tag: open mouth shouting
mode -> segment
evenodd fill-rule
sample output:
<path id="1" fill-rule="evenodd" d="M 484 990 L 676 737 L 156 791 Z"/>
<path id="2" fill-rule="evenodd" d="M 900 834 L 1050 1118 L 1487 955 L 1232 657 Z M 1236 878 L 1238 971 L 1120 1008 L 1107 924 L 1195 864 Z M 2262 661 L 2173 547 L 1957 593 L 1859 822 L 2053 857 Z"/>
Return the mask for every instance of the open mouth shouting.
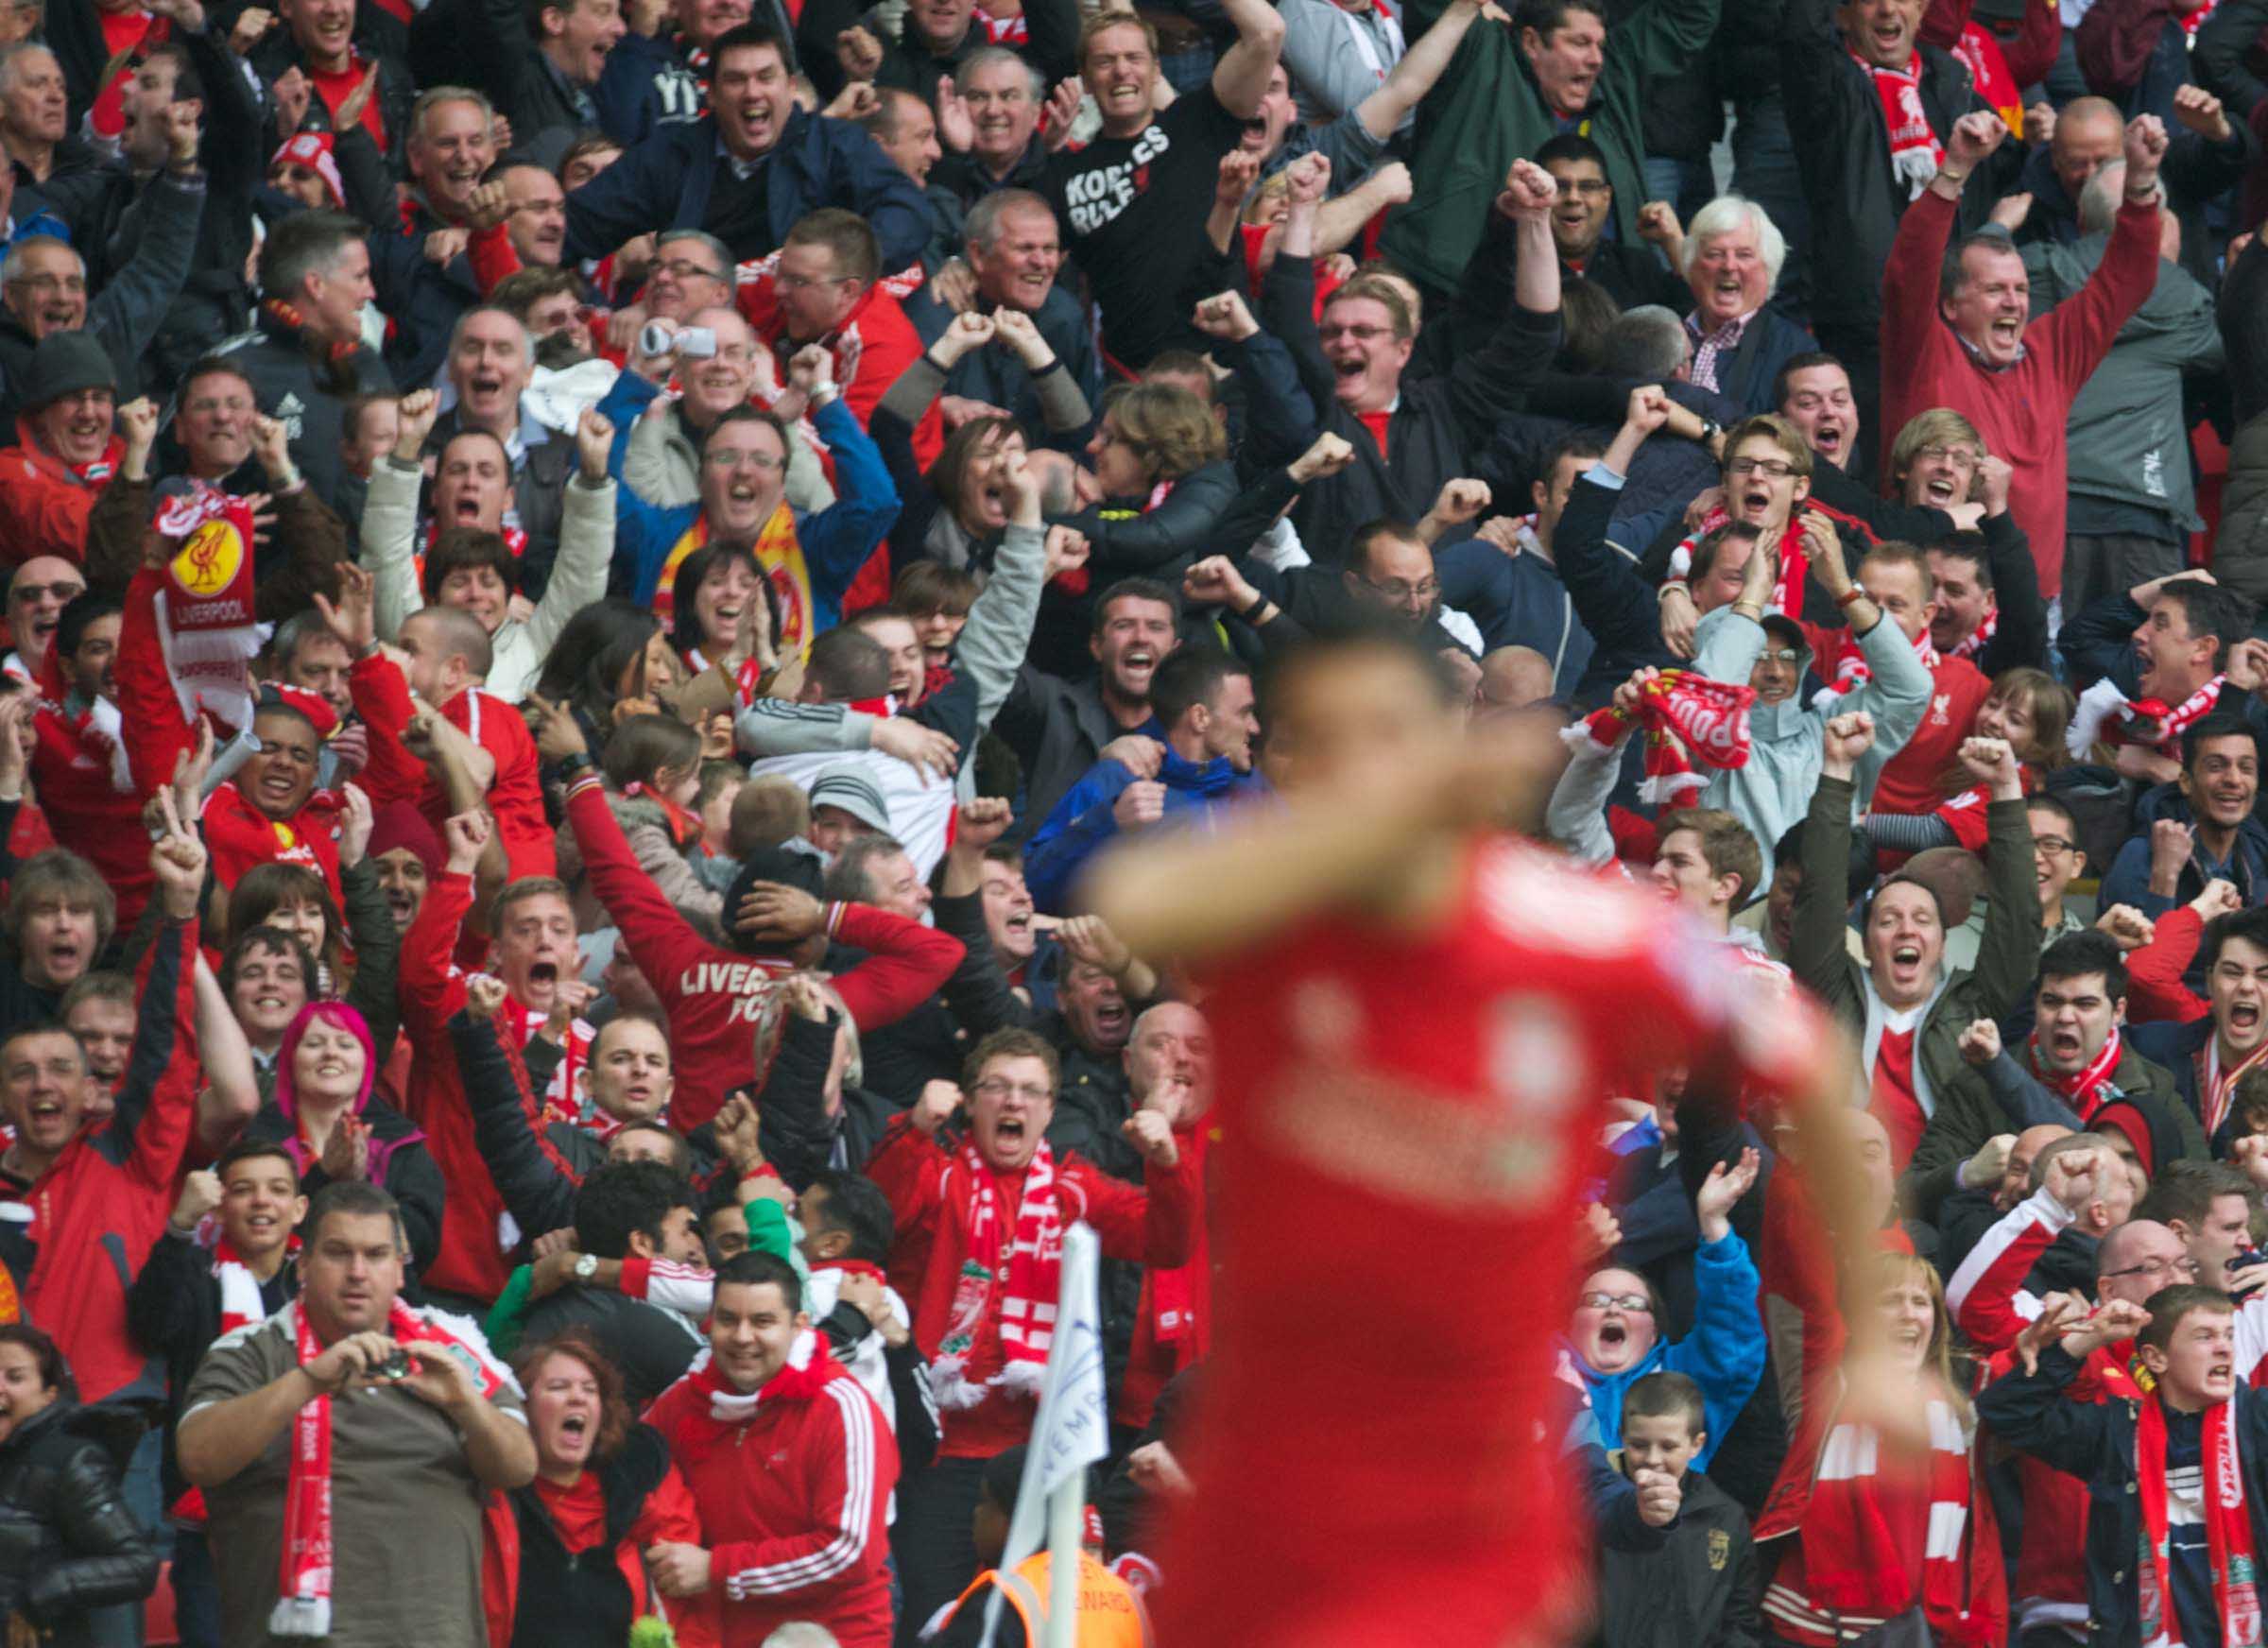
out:
<path id="1" fill-rule="evenodd" d="M 1771 488 L 1751 482 L 1738 493 L 1738 507 L 1740 518 L 1746 524 L 1761 524 L 1769 519 L 1775 501 Z"/>
<path id="2" fill-rule="evenodd" d="M 1124 75 L 1106 81 L 1098 96 L 1098 102 L 1105 115 L 1125 119 L 1146 112 L 1149 99 L 1149 90 L 1144 77 L 1133 75 Z"/>
<path id="3" fill-rule="evenodd" d="M 2261 1037 L 2263 1022 L 2261 1004 L 2257 1000 L 2241 998 L 2230 1002 L 2225 1012 L 2225 1033 L 2232 1045 L 2242 1048 L 2249 1048 L 2258 1044 Z"/>
<path id="4" fill-rule="evenodd" d="M 1105 1000 L 1094 1007 L 1092 1016 L 1097 1038 L 1107 1044 L 1114 1045 L 1123 1039 L 1130 1027 L 1131 1018 L 1130 1010 L 1123 1001 Z"/>
<path id="5" fill-rule="evenodd" d="M 1160 660 L 1158 654 L 1149 647 L 1139 645 L 1129 649 L 1121 656 L 1119 673 L 1122 682 L 1130 694 L 1146 695 L 1149 683 Z"/>

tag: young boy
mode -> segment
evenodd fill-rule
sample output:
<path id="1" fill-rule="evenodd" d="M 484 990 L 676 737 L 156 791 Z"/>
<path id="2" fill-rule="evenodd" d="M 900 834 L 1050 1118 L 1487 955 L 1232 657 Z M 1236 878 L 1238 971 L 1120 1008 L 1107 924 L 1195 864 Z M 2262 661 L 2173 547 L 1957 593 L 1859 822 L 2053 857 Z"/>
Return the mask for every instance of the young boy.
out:
<path id="1" fill-rule="evenodd" d="M 2193 1648 L 2259 1643 L 2262 1613 L 2255 1570 L 2268 1540 L 2260 1519 L 2268 1505 L 2268 1397 L 2237 1381 L 2234 1306 L 2218 1289 L 2184 1283 L 2160 1289 L 2142 1305 L 2114 1299 L 2041 1351 L 2036 1373 L 2013 1372 L 1980 1396 L 1978 1415 L 2002 1440 L 2088 1484 L 2088 1596 L 2099 1641 L 2122 1643 L 2180 1642 Z M 2094 1348 L 2134 1337 L 2137 1382 L 2150 1386 L 2139 1400 L 2094 1403 L 2069 1399 L 2065 1390 Z"/>
<path id="2" fill-rule="evenodd" d="M 1640 1554 L 1601 1547 L 1599 1641 L 1606 1648 L 1663 1648 L 1761 1640 L 1760 1579 L 1748 1519 L 1738 1505 L 1692 1464 L 1707 1446 L 1704 1396 L 1698 1382 L 1682 1373 L 1650 1373 L 1632 1383 L 1624 1396 L 1618 1468 L 1636 1484 L 1663 1475 L 1677 1482 L 1682 1496 L 1677 1519 L 1660 1551 Z"/>

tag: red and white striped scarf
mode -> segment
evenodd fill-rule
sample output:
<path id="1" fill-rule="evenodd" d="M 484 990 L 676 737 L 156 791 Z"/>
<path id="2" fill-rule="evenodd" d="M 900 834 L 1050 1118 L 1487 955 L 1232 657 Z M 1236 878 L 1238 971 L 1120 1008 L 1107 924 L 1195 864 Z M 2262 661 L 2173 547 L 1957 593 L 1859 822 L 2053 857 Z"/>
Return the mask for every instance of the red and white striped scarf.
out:
<path id="1" fill-rule="evenodd" d="M 1602 749 L 1610 749 L 1635 727 L 1645 731 L 1644 773 L 1639 795 L 1643 801 L 1666 809 L 1691 805 L 1707 782 L 1693 761 L 1715 769 L 1735 769 L 1745 765 L 1751 752 L 1749 712 L 1756 695 L 1751 687 L 1715 681 L 1692 670 L 1662 670 L 1646 687 L 1631 714 L 1610 705 L 1562 730 L 1561 737 L 1572 745 L 1586 740 Z"/>
<path id="2" fill-rule="evenodd" d="M 2236 1440 L 2234 1401 L 2222 1401 L 2206 1410 L 2203 1416 L 2201 1490 L 2215 1607 L 2223 1648 L 2259 1648 L 2262 1640 L 2261 1611 L 2255 1581 L 2254 1545 L 2242 1469 Z M 2167 1476 L 2167 1428 L 2161 1392 L 2155 1390 L 2139 1404 L 2136 1466 L 2143 1544 L 2137 1566 L 2140 1639 L 2145 1648 L 2182 1648 L 2183 1638 L 2168 1573 L 2170 1513 Z"/>
<path id="3" fill-rule="evenodd" d="M 304 1403 L 294 1416 L 287 1482 L 279 1598 L 267 1622 L 271 1635 L 291 1638 L 322 1638 L 332 1635 L 332 1597 L 334 1564 L 331 1397 L 326 1391 Z M 389 1310 L 388 1331 L 399 1346 L 435 1346 L 438 1353 L 455 1357 L 486 1401 L 505 1382 L 484 1348 L 417 1314 L 397 1298 Z M 304 1367 L 322 1353 L 303 1308 L 296 1303 L 287 1308 L 299 1363 Z"/>
<path id="4" fill-rule="evenodd" d="M 2064 1098 L 2085 1122 L 2091 1122 L 2095 1112 L 2105 1099 L 2110 1096 L 2110 1078 L 2122 1056 L 2122 1045 L 2120 1028 L 2114 1023 L 2098 1056 L 2080 1071 L 2067 1074 L 2051 1071 L 2041 1059 L 2038 1032 L 2035 1030 L 2029 1044 L 2030 1069 L 2036 1081 Z"/>
<path id="5" fill-rule="evenodd" d="M 816 1332 L 808 1329 L 799 1331 L 781 1368 L 754 1392 L 742 1392 L 714 1369 L 713 1352 L 704 1347 L 689 1367 L 683 1381 L 707 1397 L 706 1408 L 678 1422 L 671 1439 L 673 1450 L 694 1465 L 699 1463 L 715 1445 L 753 1420 L 761 1409 L 783 1400 L 801 1401 L 816 1397 L 843 1370 Z"/>
<path id="6" fill-rule="evenodd" d="M 2187 729 L 2215 710 L 2226 678 L 2218 674 L 2178 705 L 2169 706 L 2159 699 L 2130 700 L 2109 677 L 2097 681 L 2081 695 L 2067 737 L 2067 748 L 2075 759 L 2086 760 L 2095 742 L 2142 746 L 2177 761 L 2181 758 L 2181 738 Z"/>
<path id="7" fill-rule="evenodd" d="M 2230 1067 L 2222 1067 L 2220 1052 L 2220 1036 L 2217 1031 L 2207 1039 L 2206 1046 L 2194 1056 L 2201 1117 L 2208 1139 L 2213 1139 L 2228 1114 L 2237 1082 L 2244 1073 L 2268 1059 L 2268 1039 Z"/>
<path id="8" fill-rule="evenodd" d="M 1809 1598 L 1826 1611 L 1888 1618 L 1914 1604 L 1915 1577 L 1905 1565 L 1894 1529 L 1909 1519 L 1895 1513 L 1916 1497 L 1927 1497 L 1926 1537 L 1918 1596 L 1930 1624 L 1945 1639 L 1970 1641 L 1984 1599 L 1970 1597 L 1966 1549 L 1970 1540 L 1973 1474 L 1969 1442 L 1949 1391 L 1932 1379 L 1926 1406 L 1930 1441 L 1926 1466 L 1917 1471 L 1892 1450 L 1883 1471 L 1884 1450 L 1875 1428 L 1838 1421 L 1828 1432 L 1800 1532 Z"/>
<path id="9" fill-rule="evenodd" d="M 1062 1229 L 1052 1151 L 1043 1140 L 1027 1167 L 1011 1241 L 991 1169 L 970 1141 L 964 1141 L 959 1159 L 971 1186 L 965 1249 L 948 1327 L 931 1369 L 936 1401 L 942 1409 L 956 1410 L 977 1406 L 996 1384 L 1028 1397 L 1038 1395 L 1051 1344 L 1059 1289 Z M 998 1286 L 1000 1370 L 984 1379 L 972 1378 L 971 1363 Z"/>
<path id="10" fill-rule="evenodd" d="M 1945 656 L 1955 658 L 1972 659 L 1980 655 L 1997 632 L 1999 613 L 1996 602 L 1988 605 L 1976 628 L 1968 635 L 1950 648 L 1944 649 Z"/>
<path id="11" fill-rule="evenodd" d="M 209 1214 L 198 1225 L 193 1240 L 212 1252 L 211 1273 L 218 1284 L 220 1311 L 219 1323 L 222 1337 L 263 1321 L 266 1313 L 262 1298 L 262 1283 L 229 1244 L 216 1218 Z M 200 1489 L 193 1485 L 175 1502 L 169 1514 L 176 1524 L 195 1528 L 204 1526 L 210 1514 Z M 286 1258 L 297 1254 L 301 1244 L 296 1233 L 287 1239 Z"/>
<path id="12" fill-rule="evenodd" d="M 1917 53 L 1901 71 L 1874 65 L 1853 52 L 1850 60 L 1868 76 L 1880 100 L 1894 173 L 1906 184 L 1910 199 L 1918 197 L 1945 163 L 1945 151 L 1929 123 L 1920 94 L 1921 63 Z"/>
<path id="13" fill-rule="evenodd" d="M 1802 612 L 1809 554 L 1808 541 L 1798 520 L 1792 518 L 1785 527 L 1779 544 L 1780 565 L 1774 588 L 1766 603 L 1766 610 L 1796 617 Z M 1670 573 L 1673 579 L 1687 578 L 1702 541 L 1733 521 L 1728 511 L 1720 505 L 1704 518 L 1698 528 L 1676 546 L 1670 559 Z"/>
<path id="14" fill-rule="evenodd" d="M 1803 627 L 1814 649 L 1814 670 L 1827 684 L 1813 698 L 1813 705 L 1829 713 L 1834 701 L 1871 678 L 1871 669 L 1858 638 L 1848 627 L 1829 629 L 1806 624 Z M 1944 660 L 1926 628 L 1913 643 L 1922 667 L 1933 675 Z"/>

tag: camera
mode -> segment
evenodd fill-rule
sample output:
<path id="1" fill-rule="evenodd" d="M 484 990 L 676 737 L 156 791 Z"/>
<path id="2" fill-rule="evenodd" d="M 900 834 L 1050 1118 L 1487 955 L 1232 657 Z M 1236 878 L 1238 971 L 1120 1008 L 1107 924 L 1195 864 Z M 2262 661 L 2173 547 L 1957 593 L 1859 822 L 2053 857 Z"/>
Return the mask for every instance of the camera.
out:
<path id="1" fill-rule="evenodd" d="M 673 332 L 662 323 L 649 321 L 641 331 L 639 344 L 641 352 L 649 356 L 659 356 L 674 352 L 681 358 L 709 358 L 716 354 L 716 338 L 713 330 L 705 328 L 682 328 Z"/>
<path id="2" fill-rule="evenodd" d="M 407 1378 L 412 1370 L 412 1360 L 407 1350 L 397 1344 L 389 1355 L 372 1370 L 372 1377 L 387 1381 L 399 1381 Z"/>

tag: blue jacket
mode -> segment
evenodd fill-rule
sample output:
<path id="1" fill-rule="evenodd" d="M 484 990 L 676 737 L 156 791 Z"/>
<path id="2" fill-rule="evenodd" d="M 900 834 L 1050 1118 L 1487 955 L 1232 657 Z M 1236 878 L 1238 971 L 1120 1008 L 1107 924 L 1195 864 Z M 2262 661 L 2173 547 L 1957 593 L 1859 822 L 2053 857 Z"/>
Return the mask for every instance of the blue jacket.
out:
<path id="1" fill-rule="evenodd" d="M 878 237 L 883 269 L 900 269 L 916 261 L 930 234 L 929 209 L 920 190 L 855 123 L 808 115 L 797 108 L 768 159 L 768 249 L 781 245 L 793 224 L 820 207 L 843 207 L 865 217 Z M 571 260 L 604 257 L 636 235 L 664 229 L 703 227 L 722 145 L 713 119 L 661 125 L 602 173 L 567 197 L 567 255 Z"/>
<path id="2" fill-rule="evenodd" d="M 1025 882 L 1037 907 L 1049 914 L 1062 914 L 1074 880 L 1089 857 L 1119 832 L 1112 807 L 1121 793 L 1136 781 L 1131 771 L 1113 759 L 1098 762 L 1057 803 L 1031 839 L 1024 862 Z M 1238 773 L 1225 756 L 1198 765 L 1168 748 L 1159 776 L 1166 790 L 1164 807 L 1168 820 L 1184 814 L 1200 817 L 1220 804 L 1264 792 L 1266 785 L 1257 773 Z"/>
<path id="3" fill-rule="evenodd" d="M 1696 1316 L 1692 1332 L 1674 1344 L 1658 1339 L 1638 1365 L 1616 1374 L 1600 1374 L 1571 1348 L 1571 1356 L 1588 1390 L 1603 1438 L 1619 1439 L 1623 1400 L 1630 1385 L 1645 1374 L 1665 1370 L 1684 1374 L 1697 1382 L 1705 1399 L 1707 1443 L 1692 1462 L 1693 1468 L 1706 1469 L 1719 1444 L 1757 1386 L 1765 1363 L 1766 1344 L 1758 1306 L 1759 1276 L 1744 1240 L 1735 1232 L 1695 1249 Z"/>
<path id="4" fill-rule="evenodd" d="M 2268 830 L 2256 814 L 2239 825 L 2228 864 L 2208 864 L 2201 840 L 2181 873 L 2174 898 L 2160 897 L 2150 892 L 2151 844 L 2150 826 L 2160 817 L 2190 823 L 2194 814 L 2174 784 L 2166 784 L 2145 791 L 2136 803 L 2136 833 L 2122 845 L 2102 881 L 2098 899 L 2103 908 L 2125 902 L 2154 919 L 2203 893 L 2208 878 L 2224 877 L 2234 882 L 2247 906 L 2268 901 Z M 2191 988 L 2203 991 L 2203 966 L 2195 961 L 2184 978 Z"/>
<path id="5" fill-rule="evenodd" d="M 814 634 L 831 627 L 840 619 L 840 600 L 899 512 L 900 501 L 878 451 L 839 396 L 811 416 L 814 426 L 830 450 L 836 465 L 837 502 L 826 509 L 796 516 L 797 530 L 811 585 Z M 656 506 L 618 483 L 615 560 L 629 569 L 631 597 L 644 606 L 653 603 L 660 574 L 671 551 L 701 513 L 698 502 L 674 506 Z M 654 385 L 626 369 L 598 410 L 625 431 L 658 392 Z M 623 445 L 618 441 L 610 463 L 619 483 Z"/>

